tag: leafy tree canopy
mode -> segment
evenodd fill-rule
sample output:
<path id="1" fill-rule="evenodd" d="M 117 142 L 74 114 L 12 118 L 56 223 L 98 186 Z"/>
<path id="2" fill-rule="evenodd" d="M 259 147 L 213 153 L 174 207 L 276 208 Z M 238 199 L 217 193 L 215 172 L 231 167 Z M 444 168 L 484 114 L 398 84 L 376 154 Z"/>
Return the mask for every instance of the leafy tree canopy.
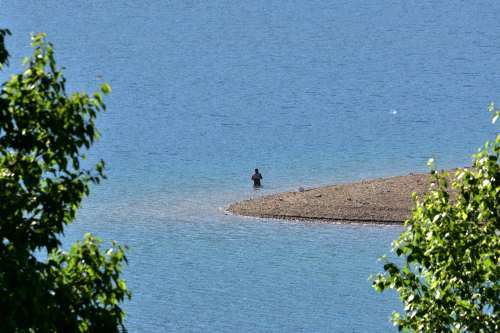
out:
<path id="1" fill-rule="evenodd" d="M 4 40 L 6 35 L 10 35 L 10 31 L 7 29 L 0 29 L 0 69 L 1 69 L 3 64 L 6 62 L 9 55 L 6 49 L 4 44 Z"/>
<path id="2" fill-rule="evenodd" d="M 393 244 L 393 250 L 401 259 L 401 264 L 385 260 L 384 273 L 377 275 L 372 284 L 376 290 L 381 291 L 387 288 L 395 289 L 403 302 L 404 309 L 403 313 L 393 313 L 393 322 L 400 330 L 419 332 L 500 332 L 500 175 L 499 159 L 500 147 L 500 134 L 493 142 L 489 142 L 475 155 L 472 168 L 458 170 L 453 177 L 433 171 L 435 188 L 422 198 L 416 198 L 416 206 L 410 219 L 405 222 L 405 230 Z M 499 112 L 492 103 L 489 110 L 493 115 L 493 124 L 499 118 Z M 448 184 L 451 178 L 453 191 L 451 197 Z"/>
<path id="3" fill-rule="evenodd" d="M 93 169 L 85 169 L 80 166 L 80 161 L 85 158 L 84 153 L 98 137 L 95 121 L 96 115 L 106 109 L 100 92 L 90 95 L 83 93 L 67 94 L 63 73 L 57 68 L 52 45 L 45 40 L 44 34 L 38 34 L 32 37 L 33 55 L 25 61 L 24 73 L 14 75 L 1 86 L 0 97 L 0 331 L 13 332 L 81 332 L 92 331 L 113 332 L 123 328 L 124 313 L 119 304 L 130 294 L 120 274 L 126 259 L 123 248 L 115 244 L 105 253 L 100 250 L 100 240 L 88 234 L 67 252 L 61 249 L 60 237 L 66 225 L 73 221 L 83 197 L 89 194 L 89 183 L 97 183 L 104 178 L 102 160 Z M 11 33 L 0 29 L 0 64 L 6 64 L 8 54 L 4 44 L 4 37 Z M 100 90 L 104 93 L 111 91 L 105 83 Z"/>

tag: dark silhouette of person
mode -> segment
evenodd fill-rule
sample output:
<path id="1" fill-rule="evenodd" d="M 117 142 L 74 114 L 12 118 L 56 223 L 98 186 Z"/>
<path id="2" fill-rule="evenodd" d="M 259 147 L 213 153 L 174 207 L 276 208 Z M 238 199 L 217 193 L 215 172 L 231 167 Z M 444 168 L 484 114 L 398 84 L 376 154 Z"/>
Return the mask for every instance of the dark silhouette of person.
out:
<path id="1" fill-rule="evenodd" d="M 262 175 L 260 174 L 258 169 L 256 168 L 254 173 L 251 178 L 252 179 L 254 183 L 254 187 L 261 187 L 261 179 L 263 179 Z"/>

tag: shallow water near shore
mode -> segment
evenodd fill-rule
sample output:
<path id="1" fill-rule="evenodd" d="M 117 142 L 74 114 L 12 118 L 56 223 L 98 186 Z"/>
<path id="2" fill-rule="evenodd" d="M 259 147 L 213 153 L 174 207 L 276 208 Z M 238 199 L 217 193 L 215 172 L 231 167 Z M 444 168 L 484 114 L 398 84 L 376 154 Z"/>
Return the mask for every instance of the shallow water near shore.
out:
<path id="1" fill-rule="evenodd" d="M 500 101 L 500 26 L 496 15 L 500 10 L 498 2 L 469 3 L 421 1 L 417 5 L 404 2 L 319 1 L 297 2 L 253 1 L 172 2 L 158 1 L 15 1 L 1 6 L 0 22 L 15 34 L 8 39 L 12 68 L 20 69 L 21 57 L 28 54 L 29 32 L 45 31 L 55 46 L 57 59 L 63 66 L 71 89 L 94 90 L 105 78 L 114 90 L 107 99 L 108 111 L 98 120 L 102 138 L 90 155 L 89 163 L 101 158 L 106 159 L 109 179 L 93 189 L 75 223 L 66 231 L 66 245 L 88 232 L 129 245 L 129 265 L 124 274 L 134 298 L 124 305 L 128 313 L 126 324 L 130 332 L 195 331 L 234 332 L 385 332 L 394 330 L 387 318 L 400 306 L 395 294 L 378 295 L 372 290 L 367 276 L 382 269 L 376 258 L 387 252 L 402 227 L 264 220 L 225 215 L 224 210 L 231 202 L 258 195 L 367 178 L 425 171 L 427 158 L 435 156 L 439 167 L 446 169 L 470 164 L 470 154 L 495 132 L 485 108 L 490 101 Z M 256 166 L 262 171 L 264 188 L 254 192 L 249 177 Z"/>

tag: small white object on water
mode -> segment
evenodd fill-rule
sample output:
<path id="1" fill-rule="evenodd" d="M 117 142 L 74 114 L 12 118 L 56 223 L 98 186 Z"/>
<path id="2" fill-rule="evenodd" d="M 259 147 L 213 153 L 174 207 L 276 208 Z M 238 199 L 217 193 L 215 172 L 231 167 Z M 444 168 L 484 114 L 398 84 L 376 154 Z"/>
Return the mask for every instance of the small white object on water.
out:
<path id="1" fill-rule="evenodd" d="M 397 110 L 393 109 L 391 110 L 391 114 L 396 115 L 397 114 Z"/>

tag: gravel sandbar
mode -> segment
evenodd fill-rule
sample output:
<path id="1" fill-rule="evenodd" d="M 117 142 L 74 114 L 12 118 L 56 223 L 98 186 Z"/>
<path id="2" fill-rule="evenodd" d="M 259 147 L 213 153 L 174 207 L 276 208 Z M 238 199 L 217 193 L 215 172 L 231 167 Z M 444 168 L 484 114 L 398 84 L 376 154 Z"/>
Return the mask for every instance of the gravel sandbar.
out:
<path id="1" fill-rule="evenodd" d="M 412 174 L 408 175 L 368 180 L 352 183 L 321 187 L 293 192 L 288 192 L 270 195 L 234 203 L 229 206 L 228 211 L 238 215 L 271 218 L 315 220 L 338 222 L 381 223 L 403 223 L 411 214 L 414 203 L 411 196 L 413 192 L 420 196 L 428 190 L 431 180 L 429 174 Z"/>

